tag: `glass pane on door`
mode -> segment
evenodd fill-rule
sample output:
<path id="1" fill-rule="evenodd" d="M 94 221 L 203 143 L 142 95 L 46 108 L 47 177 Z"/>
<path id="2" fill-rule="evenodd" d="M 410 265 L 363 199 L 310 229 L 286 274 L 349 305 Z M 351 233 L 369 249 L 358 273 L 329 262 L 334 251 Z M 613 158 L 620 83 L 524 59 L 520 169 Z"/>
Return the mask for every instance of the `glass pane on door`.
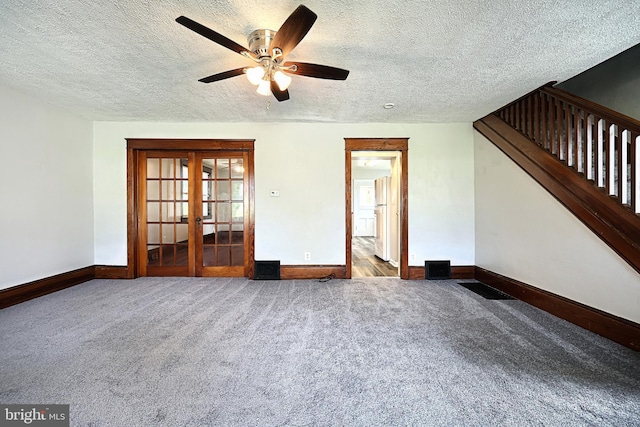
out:
<path id="1" fill-rule="evenodd" d="M 203 198 L 202 202 L 203 222 L 202 248 L 203 254 L 203 267 L 244 266 L 244 235 L 243 231 L 244 223 L 244 166 L 242 158 L 208 158 L 203 160 L 203 168 L 206 166 L 211 168 L 211 173 L 208 177 L 203 174 Z M 204 215 L 205 211 L 211 215 Z"/>
<path id="2" fill-rule="evenodd" d="M 155 158 L 149 157 L 147 161 L 146 194 L 147 266 L 188 266 L 188 246 L 189 234 L 187 221 L 189 212 L 188 171 L 188 159 L 179 157 L 173 158 Z"/>

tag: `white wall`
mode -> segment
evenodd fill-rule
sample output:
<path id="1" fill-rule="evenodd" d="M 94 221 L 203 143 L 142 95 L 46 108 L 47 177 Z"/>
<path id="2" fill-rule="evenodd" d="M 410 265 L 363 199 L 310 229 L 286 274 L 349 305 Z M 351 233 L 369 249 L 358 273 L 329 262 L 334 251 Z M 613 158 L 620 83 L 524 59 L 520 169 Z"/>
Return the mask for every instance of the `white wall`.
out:
<path id="1" fill-rule="evenodd" d="M 0 153 L 3 163 L 0 173 L 2 207 L 0 211 L 0 290 L 9 287 L 80 268 L 93 265 L 93 253 L 92 126 L 91 122 L 8 89 L 0 87 L 0 127 L 2 138 Z"/>
<path id="2" fill-rule="evenodd" d="M 534 286 L 633 321 L 640 322 L 640 276 L 552 196 L 478 132 L 474 132 L 476 172 L 475 176 L 476 200 L 476 265 Z"/>
<path id="3" fill-rule="evenodd" d="M 285 264 L 345 264 L 345 172 L 344 137 L 409 137 L 409 251 L 416 257 L 409 264 L 422 266 L 425 259 L 451 259 L 454 265 L 474 265 L 473 141 L 471 124 L 307 124 L 285 123 L 192 123 L 96 122 L 94 127 L 95 264 L 126 265 L 126 138 L 222 138 L 255 139 L 256 223 L 256 260 L 276 259 Z M 270 190 L 280 190 L 280 197 L 269 197 Z M 312 252 L 312 261 L 304 261 L 304 252 Z"/>
<path id="4" fill-rule="evenodd" d="M 408 164 L 409 182 L 409 248 L 410 254 L 409 265 L 424 265 L 424 260 L 451 260 L 451 265 L 475 265 L 475 255 L 473 246 L 474 238 L 474 190 L 468 186 L 473 186 L 474 174 L 473 141 L 472 125 L 431 124 L 427 126 L 428 131 L 418 140 L 410 143 Z"/>

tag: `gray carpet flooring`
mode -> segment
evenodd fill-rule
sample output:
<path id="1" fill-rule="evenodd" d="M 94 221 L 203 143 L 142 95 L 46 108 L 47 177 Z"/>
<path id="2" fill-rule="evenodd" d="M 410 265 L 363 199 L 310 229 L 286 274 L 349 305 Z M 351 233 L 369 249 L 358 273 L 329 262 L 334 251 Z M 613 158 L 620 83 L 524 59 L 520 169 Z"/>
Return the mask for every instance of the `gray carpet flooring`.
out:
<path id="1" fill-rule="evenodd" d="M 132 281 L 96 280 L 0 311 L 0 403 L 27 403 L 70 404 L 72 426 L 398 426 L 410 425 L 453 426 L 623 426 L 640 425 L 640 354 L 518 301 L 488 301 L 451 281 L 403 281 L 393 278 L 319 281 L 251 281 L 244 279 L 215 279 L 143 278 Z"/>

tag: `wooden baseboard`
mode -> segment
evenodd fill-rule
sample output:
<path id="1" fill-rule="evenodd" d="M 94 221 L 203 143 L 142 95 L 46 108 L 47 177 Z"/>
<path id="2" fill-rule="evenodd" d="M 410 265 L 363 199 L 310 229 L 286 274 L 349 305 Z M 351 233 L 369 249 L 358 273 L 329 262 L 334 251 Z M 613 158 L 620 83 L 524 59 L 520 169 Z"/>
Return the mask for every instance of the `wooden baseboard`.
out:
<path id="1" fill-rule="evenodd" d="M 282 280 L 301 279 L 319 279 L 328 276 L 332 274 L 334 278 L 342 279 L 346 277 L 346 266 L 342 265 L 283 265 L 280 269 L 280 275 Z"/>
<path id="2" fill-rule="evenodd" d="M 94 266 L 89 266 L 83 268 L 45 278 L 6 289 L 0 291 L 0 308 L 4 308 L 48 294 L 91 280 L 95 277 L 95 270 Z"/>
<path id="3" fill-rule="evenodd" d="M 473 279 L 475 274 L 475 266 L 451 266 L 451 279 Z M 409 266 L 409 280 L 425 280 L 425 268 L 422 266 Z"/>
<path id="4" fill-rule="evenodd" d="M 129 276 L 129 269 L 125 266 L 117 266 L 95 265 L 95 279 L 126 279 L 133 278 Z"/>
<path id="5" fill-rule="evenodd" d="M 640 351 L 640 324 L 635 323 L 552 293 L 501 275 L 479 267 L 475 267 L 475 279 L 543 310 L 627 347 Z"/>
<path id="6" fill-rule="evenodd" d="M 294 279 L 313 279 L 325 277 L 330 274 L 334 274 L 334 278 L 346 278 L 346 267 L 341 265 L 318 266 L 314 265 L 306 265 L 286 266 L 281 266 L 281 279 L 285 280 Z M 451 279 L 473 279 L 475 272 L 475 266 L 451 266 Z M 425 272 L 424 267 L 416 266 L 409 266 L 409 280 L 420 280 L 425 278 Z"/>

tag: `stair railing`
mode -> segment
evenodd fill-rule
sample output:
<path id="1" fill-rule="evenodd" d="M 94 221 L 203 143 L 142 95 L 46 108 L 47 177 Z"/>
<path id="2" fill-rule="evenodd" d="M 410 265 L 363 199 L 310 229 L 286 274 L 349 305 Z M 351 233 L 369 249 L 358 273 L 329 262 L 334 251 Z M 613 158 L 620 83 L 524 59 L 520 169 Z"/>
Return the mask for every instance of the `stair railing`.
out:
<path id="1" fill-rule="evenodd" d="M 640 172 L 638 168 L 640 164 L 640 121 L 634 119 L 554 87 L 550 83 L 507 105 L 495 113 L 504 121 L 598 187 L 636 214 L 640 214 Z"/>

